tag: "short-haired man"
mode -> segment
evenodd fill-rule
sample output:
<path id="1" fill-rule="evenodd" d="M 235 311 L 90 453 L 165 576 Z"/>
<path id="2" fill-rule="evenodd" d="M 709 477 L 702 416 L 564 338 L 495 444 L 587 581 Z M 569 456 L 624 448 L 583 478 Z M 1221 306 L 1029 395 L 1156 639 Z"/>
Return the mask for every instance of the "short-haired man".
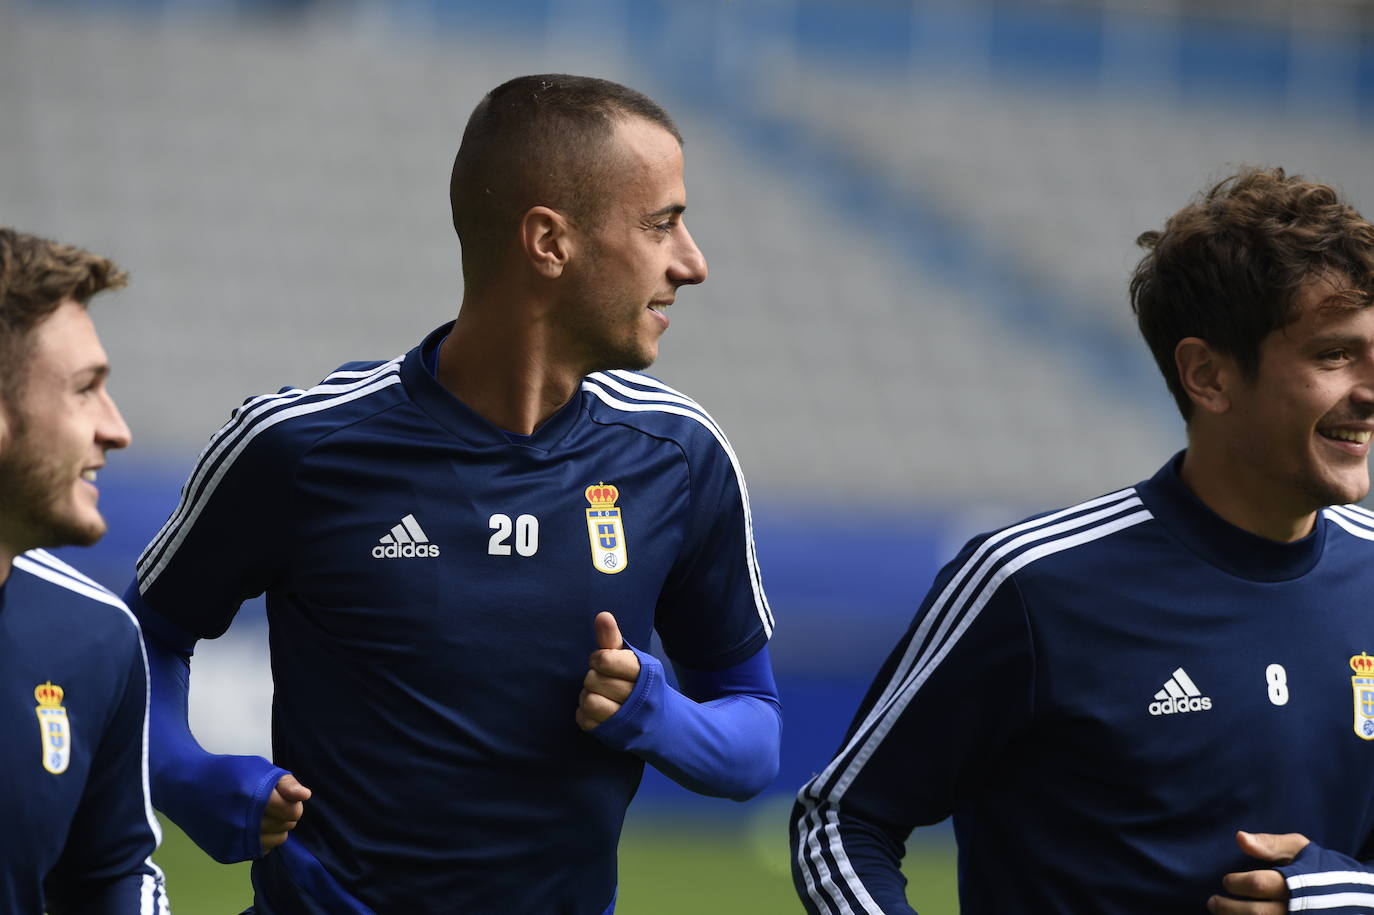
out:
<path id="1" fill-rule="evenodd" d="M 1359 863 L 1374 852 L 1374 514 L 1346 505 L 1366 496 L 1374 401 L 1374 228 L 1327 187 L 1273 170 L 1250 169 L 1224 181 L 1139 241 L 1147 250 L 1130 285 L 1139 325 L 1187 422 L 1188 446 L 1146 482 L 976 538 L 939 574 L 906 635 L 881 669 L 836 758 L 801 790 L 793 816 L 794 882 L 810 913 L 910 913 L 898 864 L 910 830 L 952 816 L 959 845 L 961 910 L 971 913 L 1283 912 L 1293 908 L 1374 911 L 1374 872 Z"/>
<path id="2" fill-rule="evenodd" d="M 0 227 L 0 683 L 5 691 L 0 706 L 0 770 L 3 774 L 0 911 L 18 913 L 100 913 L 143 915 L 167 912 L 162 875 L 150 858 L 161 837 L 147 791 L 147 670 L 137 623 L 118 597 L 45 551 L 45 547 L 94 544 L 106 531 L 94 482 L 108 450 L 127 447 L 131 436 L 105 385 L 109 364 L 85 305 L 95 293 L 125 285 L 126 276 L 110 261 L 76 248 Z"/>
<path id="3" fill-rule="evenodd" d="M 614 909 L 618 832 L 646 761 L 697 792 L 746 799 L 775 776 L 781 721 L 766 648 L 773 624 L 759 580 L 743 477 L 721 430 L 695 402 L 636 370 L 652 363 L 678 287 L 704 281 L 707 265 L 685 226 L 681 140 L 670 118 L 643 94 L 603 80 L 549 74 L 518 78 L 492 90 L 473 111 L 452 171 L 451 200 L 463 251 L 464 295 L 459 316 L 397 360 L 347 364 L 314 387 L 250 399 L 204 451 L 172 518 L 142 556 L 129 597 L 145 622 L 155 664 L 154 802 L 221 861 L 257 857 L 253 871 L 258 912 L 604 913 Z M 185 658 L 196 640 L 222 634 L 243 599 L 266 591 L 275 686 L 274 761 L 202 754 L 185 732 Z M 677 668 L 682 693 L 666 686 L 660 662 L 626 644 L 647 645 L 654 628 Z"/>

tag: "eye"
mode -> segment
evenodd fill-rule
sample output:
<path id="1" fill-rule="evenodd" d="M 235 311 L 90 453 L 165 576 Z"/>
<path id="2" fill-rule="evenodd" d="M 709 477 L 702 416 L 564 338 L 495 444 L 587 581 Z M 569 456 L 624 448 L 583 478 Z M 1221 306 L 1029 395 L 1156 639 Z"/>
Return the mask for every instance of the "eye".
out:
<path id="1" fill-rule="evenodd" d="M 1326 351 L 1318 355 L 1317 360 L 1328 363 L 1342 363 L 1349 360 L 1350 356 L 1349 351 L 1342 348 L 1335 349 Z"/>

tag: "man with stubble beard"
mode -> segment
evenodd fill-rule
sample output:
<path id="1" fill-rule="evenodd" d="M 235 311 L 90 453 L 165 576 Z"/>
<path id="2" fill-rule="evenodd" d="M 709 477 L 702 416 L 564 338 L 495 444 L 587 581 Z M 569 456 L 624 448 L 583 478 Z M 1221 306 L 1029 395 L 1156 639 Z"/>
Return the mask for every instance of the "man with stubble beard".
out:
<path id="1" fill-rule="evenodd" d="M 168 912 L 162 874 L 150 857 L 161 837 L 149 798 L 147 768 L 148 672 L 137 623 L 118 597 L 45 551 L 45 547 L 94 544 L 105 532 L 95 483 L 108 451 L 128 446 L 130 434 L 105 385 L 110 366 L 85 305 L 94 294 L 125 285 L 125 275 L 109 260 L 75 248 L 0 227 L 0 723 L 1 821 L 0 910 L 16 913 L 143 915 Z"/>

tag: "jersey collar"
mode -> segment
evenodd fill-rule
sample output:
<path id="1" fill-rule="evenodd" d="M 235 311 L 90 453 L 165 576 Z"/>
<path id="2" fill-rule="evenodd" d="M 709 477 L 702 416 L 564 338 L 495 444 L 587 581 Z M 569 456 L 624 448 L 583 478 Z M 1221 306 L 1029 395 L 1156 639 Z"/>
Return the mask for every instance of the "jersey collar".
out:
<path id="1" fill-rule="evenodd" d="M 438 346 L 452 329 L 454 322 L 450 321 L 431 332 L 419 345 L 407 353 L 401 365 L 402 382 L 411 400 L 440 425 L 464 443 L 485 447 L 492 446 L 535 449 L 548 452 L 571 430 L 581 413 L 582 393 L 578 393 L 547 420 L 524 442 L 514 444 L 504 432 L 454 396 L 436 380 L 426 363 L 436 364 Z"/>
<path id="2" fill-rule="evenodd" d="M 1213 512 L 1184 484 L 1179 475 L 1184 452 L 1179 452 L 1149 480 L 1136 486 L 1141 501 L 1169 532 L 1202 558 L 1226 572 L 1250 580 L 1271 582 L 1288 580 L 1302 576 L 1312 569 L 1321 558 L 1328 523 L 1323 513 L 1318 512 L 1312 533 L 1298 541 L 1285 543 L 1258 536 L 1231 524 Z"/>

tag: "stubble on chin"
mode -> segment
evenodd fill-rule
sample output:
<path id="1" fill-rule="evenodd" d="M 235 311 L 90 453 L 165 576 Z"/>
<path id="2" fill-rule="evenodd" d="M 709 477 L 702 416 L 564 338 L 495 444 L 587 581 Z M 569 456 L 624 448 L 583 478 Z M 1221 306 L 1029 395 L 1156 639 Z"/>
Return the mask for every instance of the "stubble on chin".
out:
<path id="1" fill-rule="evenodd" d="M 1318 510 L 1330 506 L 1357 503 L 1369 495 L 1370 483 L 1366 467 L 1366 473 L 1361 482 L 1343 476 L 1332 479 L 1307 479 L 1303 488 L 1312 503 Z"/>
<path id="2" fill-rule="evenodd" d="M 26 532 L 29 543 L 16 545 L 28 549 L 69 545 L 88 546 L 95 544 L 107 531 L 107 524 L 97 511 L 93 519 L 84 519 L 74 501 L 76 497 L 73 491 L 76 485 L 67 472 L 55 463 L 43 461 L 40 449 L 27 448 L 22 439 L 10 441 L 6 454 L 0 454 L 0 515 L 9 520 L 13 526 Z"/>

